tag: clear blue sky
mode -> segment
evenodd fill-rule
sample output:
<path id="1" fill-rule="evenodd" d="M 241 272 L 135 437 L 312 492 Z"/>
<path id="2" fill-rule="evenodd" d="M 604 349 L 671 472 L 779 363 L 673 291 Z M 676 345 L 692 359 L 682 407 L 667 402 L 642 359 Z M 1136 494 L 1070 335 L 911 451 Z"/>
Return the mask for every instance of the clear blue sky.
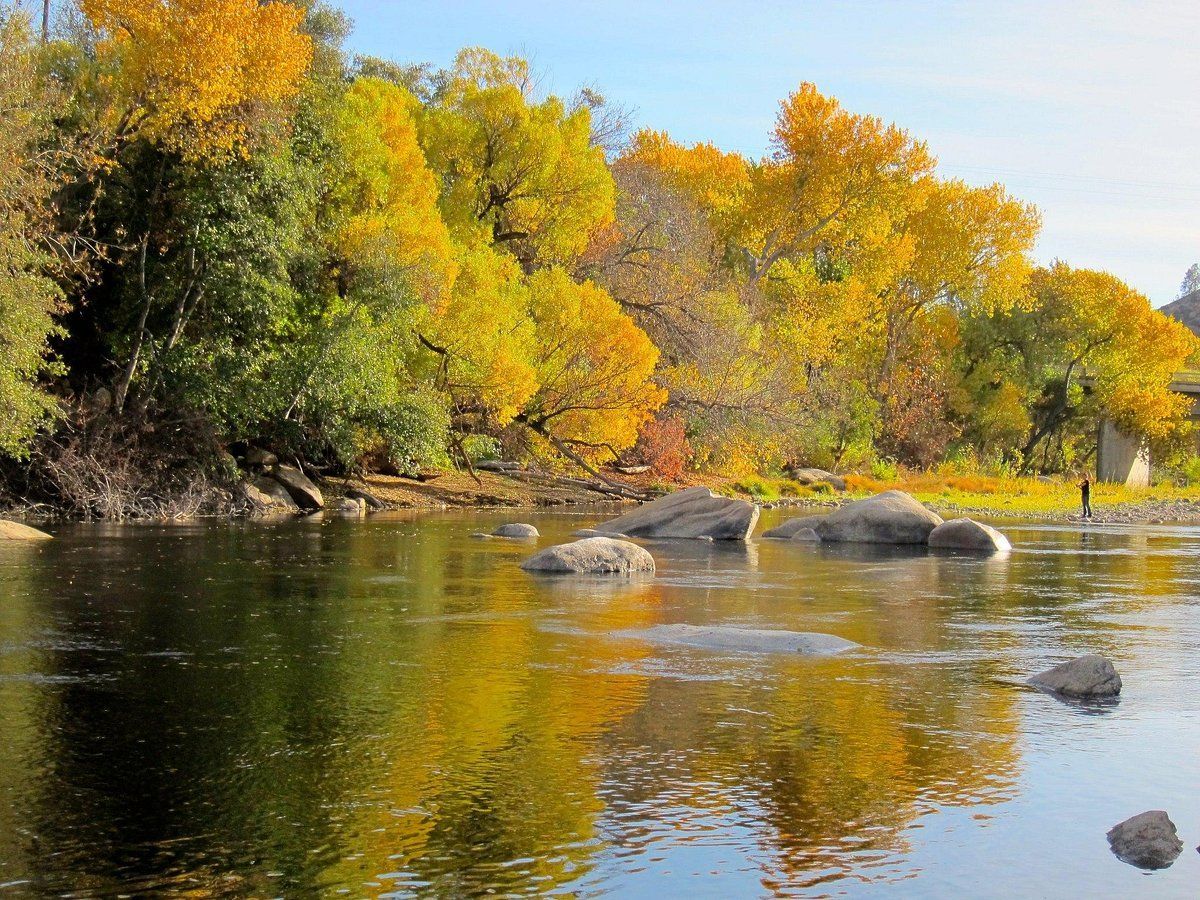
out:
<path id="1" fill-rule="evenodd" d="M 755 157 L 765 152 L 778 101 L 803 80 L 812 81 L 853 110 L 881 115 L 928 141 L 946 174 L 975 182 L 1003 181 L 1017 195 L 1041 207 L 1045 228 L 1036 255 L 1113 271 L 1160 304 L 1173 298 L 1186 267 L 1200 259 L 1200 14 L 1199 2 L 1076 2 L 1072 0 L 996 2 L 717 2 L 706 0 L 687 2 L 533 2 L 529 0 L 341 0 L 357 26 L 351 43 L 354 50 L 403 61 L 447 64 L 460 47 L 474 45 L 529 56 L 550 91 L 566 94 L 587 83 L 635 111 L 637 124 L 664 129 L 682 141 L 708 140 Z"/>

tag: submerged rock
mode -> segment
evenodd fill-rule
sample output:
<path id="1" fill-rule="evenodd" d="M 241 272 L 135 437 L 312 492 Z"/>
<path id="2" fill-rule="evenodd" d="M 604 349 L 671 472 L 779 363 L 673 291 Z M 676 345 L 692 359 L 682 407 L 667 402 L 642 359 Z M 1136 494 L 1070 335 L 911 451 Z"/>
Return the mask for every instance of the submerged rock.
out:
<path id="1" fill-rule="evenodd" d="M 795 542 L 812 543 L 818 543 L 822 540 L 819 535 L 814 529 L 805 527 L 798 530 L 792 535 L 791 540 Z"/>
<path id="2" fill-rule="evenodd" d="M 746 540 L 752 532 L 759 514 L 758 508 L 749 502 L 717 495 L 705 487 L 696 487 L 674 493 L 644 505 L 613 520 L 596 526 L 595 531 L 605 534 L 616 534 L 652 538 L 709 538 L 715 540 Z"/>
<path id="3" fill-rule="evenodd" d="M 632 543 L 605 537 L 594 537 L 545 548 L 523 562 L 520 567 L 527 571 L 586 574 L 629 574 L 655 571 L 655 560 L 644 548 Z"/>
<path id="4" fill-rule="evenodd" d="M 580 538 L 597 537 L 614 537 L 618 538 L 625 536 L 615 532 L 604 532 L 591 528 L 582 528 L 572 532 L 572 536 Z"/>
<path id="5" fill-rule="evenodd" d="M 930 547 L 987 552 L 1007 552 L 1011 550 L 1011 545 L 1007 538 L 995 528 L 965 517 L 947 521 L 933 529 L 929 534 L 928 541 Z"/>
<path id="6" fill-rule="evenodd" d="M 51 535 L 30 526 L 10 520 L 0 519 L 0 540 L 25 541 L 36 541 L 53 539 Z"/>
<path id="7" fill-rule="evenodd" d="M 324 508 L 324 500 L 320 489 L 296 467 L 285 465 L 276 465 L 271 472 L 273 478 L 282 484 L 296 504 L 303 510 L 312 511 Z"/>
<path id="8" fill-rule="evenodd" d="M 655 643 L 693 647 L 714 650 L 729 650 L 766 653 L 798 653 L 806 655 L 832 655 L 856 648 L 861 645 L 833 635 L 780 630 L 744 628 L 732 626 L 699 626 L 687 624 L 665 624 L 647 628 L 616 632 L 617 636 Z"/>
<path id="9" fill-rule="evenodd" d="M 540 534 L 537 528 L 531 524 L 521 523 L 507 523 L 499 526 L 492 532 L 492 536 L 517 539 L 529 539 L 538 538 Z"/>
<path id="10" fill-rule="evenodd" d="M 790 519 L 775 527 L 763 532 L 762 537 L 767 538 L 792 539 L 797 532 L 804 529 L 815 530 L 816 525 L 824 520 L 827 516 L 821 515 L 799 517 Z"/>
<path id="11" fill-rule="evenodd" d="M 890 490 L 869 498 L 847 504 L 826 516 L 814 529 L 823 541 L 895 544 L 925 544 L 932 530 L 943 523 L 941 517 L 930 511 L 908 494 L 897 490 Z"/>
<path id="12" fill-rule="evenodd" d="M 1142 869 L 1156 870 L 1170 867 L 1181 852 L 1184 845 L 1177 835 L 1176 827 L 1166 812 L 1161 810 L 1150 810 L 1134 816 L 1113 827 L 1106 835 L 1113 853 L 1124 862 Z"/>
<path id="13" fill-rule="evenodd" d="M 1119 694 L 1122 688 L 1122 681 L 1111 662 L 1104 657 L 1096 654 L 1088 654 L 1071 660 L 1031 677 L 1028 682 L 1037 687 L 1068 697 L 1085 699 L 1111 697 Z"/>

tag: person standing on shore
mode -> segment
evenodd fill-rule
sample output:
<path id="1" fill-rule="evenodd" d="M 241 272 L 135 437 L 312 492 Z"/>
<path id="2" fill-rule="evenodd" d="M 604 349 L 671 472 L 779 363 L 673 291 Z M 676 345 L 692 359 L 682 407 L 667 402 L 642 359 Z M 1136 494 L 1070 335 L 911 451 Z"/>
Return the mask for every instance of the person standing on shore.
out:
<path id="1" fill-rule="evenodd" d="M 1082 480 L 1079 484 L 1081 495 L 1083 518 L 1088 519 L 1092 519 L 1092 511 L 1090 502 L 1091 482 L 1087 473 L 1085 473 Z"/>

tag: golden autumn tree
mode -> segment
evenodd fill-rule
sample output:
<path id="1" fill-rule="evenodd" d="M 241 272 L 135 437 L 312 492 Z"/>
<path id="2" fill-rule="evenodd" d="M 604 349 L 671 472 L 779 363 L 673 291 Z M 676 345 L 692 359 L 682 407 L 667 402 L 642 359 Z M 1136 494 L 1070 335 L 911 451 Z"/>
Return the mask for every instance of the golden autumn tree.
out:
<path id="1" fill-rule="evenodd" d="M 605 291 L 590 282 L 576 283 L 560 270 L 536 272 L 529 280 L 532 317 L 536 327 L 538 389 L 517 418 L 574 461 L 615 455 L 634 444 L 640 428 L 665 399 L 665 393 L 650 380 L 658 358 L 658 349 Z"/>
<path id="2" fill-rule="evenodd" d="M 489 242 L 514 254 L 527 272 L 541 266 L 569 263 L 585 250 L 592 232 L 611 220 L 615 192 L 602 149 L 591 143 L 590 111 L 585 104 L 569 110 L 558 97 L 535 100 L 528 64 L 519 58 L 503 58 L 479 48 L 462 51 L 422 119 L 422 139 L 427 156 L 443 182 L 443 211 L 454 233 L 466 243 Z"/>
<path id="3" fill-rule="evenodd" d="M 287 2 L 248 0 L 81 0 L 83 12 L 105 37 L 98 50 L 112 65 L 112 86 L 119 100 L 111 109 L 118 136 L 137 132 L 192 159 L 234 151 L 246 139 L 250 120 L 264 107 L 294 97 L 314 52 L 310 38 L 299 30 L 305 9 Z"/>

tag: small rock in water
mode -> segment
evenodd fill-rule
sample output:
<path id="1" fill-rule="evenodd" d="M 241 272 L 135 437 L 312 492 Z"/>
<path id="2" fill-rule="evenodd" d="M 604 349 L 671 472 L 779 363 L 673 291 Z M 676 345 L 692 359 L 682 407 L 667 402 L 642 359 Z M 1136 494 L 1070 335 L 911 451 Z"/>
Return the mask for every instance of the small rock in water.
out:
<path id="1" fill-rule="evenodd" d="M 1134 816 L 1113 827 L 1106 835 L 1113 853 L 1124 862 L 1139 868 L 1151 870 L 1164 869 L 1171 866 L 1182 850 L 1184 844 L 1178 837 L 1176 828 L 1166 812 L 1161 810 L 1150 810 Z"/>
<path id="2" fill-rule="evenodd" d="M 519 539 L 530 539 L 539 537 L 540 533 L 536 527 L 530 524 L 522 523 L 507 523 L 499 526 L 492 532 L 492 536 Z"/>
<path id="3" fill-rule="evenodd" d="M 930 547 L 985 552 L 996 552 L 1003 553 L 1011 550 L 1011 544 L 1003 534 L 990 526 L 965 517 L 947 521 L 933 529 L 929 535 L 928 542 Z"/>
<path id="4" fill-rule="evenodd" d="M 655 571 L 654 558 L 643 548 L 630 542 L 604 537 L 594 537 L 546 548 L 523 562 L 521 568 L 527 571 L 584 574 L 629 574 Z"/>
<path id="5" fill-rule="evenodd" d="M 1068 697 L 1086 699 L 1112 697 L 1120 693 L 1122 686 L 1121 678 L 1110 661 L 1104 657 L 1096 654 L 1089 654 L 1074 659 L 1029 678 L 1029 684 Z"/>

